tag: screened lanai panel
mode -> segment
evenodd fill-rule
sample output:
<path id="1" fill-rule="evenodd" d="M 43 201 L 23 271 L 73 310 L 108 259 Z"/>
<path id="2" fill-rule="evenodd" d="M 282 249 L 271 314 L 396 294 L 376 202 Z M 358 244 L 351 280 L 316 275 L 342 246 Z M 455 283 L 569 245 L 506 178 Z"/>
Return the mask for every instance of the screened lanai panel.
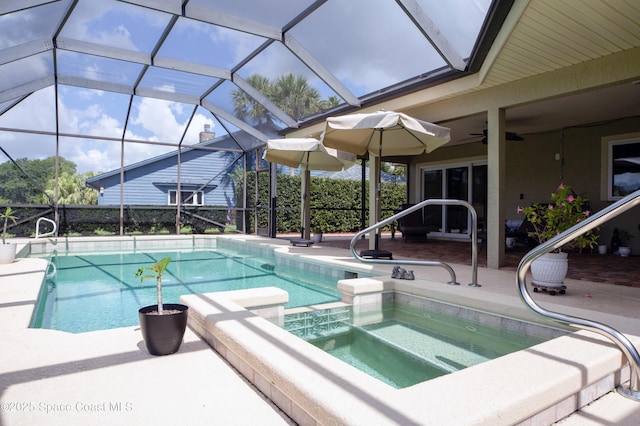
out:
<path id="1" fill-rule="evenodd" d="M 188 148 L 182 150 L 180 157 L 181 164 L 180 175 L 181 203 L 192 208 L 205 208 L 212 211 L 210 215 L 204 212 L 207 210 L 198 210 L 205 216 L 224 224 L 228 211 L 237 207 L 236 203 L 235 182 L 242 176 L 242 172 L 234 173 L 237 167 L 242 168 L 242 153 L 237 151 L 219 151 L 197 148 Z M 158 175 L 154 180 L 153 185 L 167 191 L 169 195 L 168 200 L 168 205 L 176 205 L 176 200 L 170 195 L 178 189 L 177 174 L 172 174 L 170 170 Z M 190 221 L 198 227 L 206 225 L 195 220 Z"/>
<path id="2" fill-rule="evenodd" d="M 417 0 L 417 2 L 433 23 L 437 29 L 455 49 L 461 57 L 466 59 L 470 56 L 479 32 L 484 22 L 487 13 L 491 4 L 491 0 L 448 0 L 445 8 L 442 3 L 429 0 Z"/>
<path id="3" fill-rule="evenodd" d="M 68 51 L 61 50 L 56 54 L 58 55 L 57 68 L 60 76 L 82 79 L 123 86 L 122 92 L 132 93 L 132 89 L 138 77 L 143 69 L 144 65 L 132 62 L 114 59 L 93 55 L 84 54 Z"/>
<path id="4" fill-rule="evenodd" d="M 192 19 L 180 18 L 173 27 L 171 32 L 164 41 L 158 53 L 158 57 L 165 57 L 226 70 L 230 70 L 236 66 L 239 60 L 247 56 L 261 45 L 265 40 L 264 38 L 246 33 L 202 22 Z"/>
<path id="5" fill-rule="evenodd" d="M 445 62 L 396 3 L 389 1 L 351 0 L 347 2 L 329 1 L 324 4 L 290 31 L 294 36 L 306 49 L 350 90 L 359 97 L 444 66 Z"/>
<path id="6" fill-rule="evenodd" d="M 361 104 L 355 96 L 374 96 L 382 88 L 416 78 L 422 79 L 435 69 L 443 68 L 447 63 L 429 40 L 440 46 L 450 43 L 464 56 L 468 54 L 488 8 L 489 0 L 440 2 L 436 8 L 426 0 L 381 1 L 353 0 L 349 1 L 273 0 L 268 2 L 212 0 L 168 1 L 61 0 L 27 4 L 23 10 L 0 9 L 0 103 L 11 102 L 54 83 L 150 97 L 203 106 L 263 141 L 312 114 L 339 103 Z M 252 86 L 252 76 L 259 74 L 273 80 L 290 74 L 304 80 L 320 97 L 312 108 L 299 108 L 289 100 L 273 99 L 272 92 L 259 85 Z M 124 126 L 128 130 L 140 123 L 129 123 Z M 253 133 L 247 126 L 256 126 Z"/>
<path id="7" fill-rule="evenodd" d="M 210 88 L 217 83 L 219 79 L 211 77 L 156 67 L 150 67 L 145 73 L 138 87 L 138 91 L 145 89 L 173 94 L 179 97 L 185 96 L 185 100 L 191 97 L 191 103 L 197 104 L 201 96 Z"/>
<path id="8" fill-rule="evenodd" d="M 237 152 L 251 151 L 264 144 L 261 140 L 250 134 L 240 129 L 231 123 L 213 114 L 203 107 L 198 107 L 197 111 L 192 120 L 182 146 L 195 147 L 192 141 L 196 141 L 196 134 L 200 145 L 204 145 L 205 149 L 214 150 L 234 151 Z"/>
<path id="9" fill-rule="evenodd" d="M 260 23 L 274 27 L 281 28 L 290 21 L 314 3 L 314 0 L 271 0 L 267 2 L 257 2 L 253 0 L 236 0 L 232 1 L 224 0 L 190 0 L 187 6 L 187 11 L 191 8 L 216 10 L 229 15 Z"/>
<path id="10" fill-rule="evenodd" d="M 59 153 L 60 157 L 67 161 L 73 162 L 76 166 L 76 172 L 87 177 L 93 176 L 108 171 L 120 168 L 122 143 L 114 140 L 102 140 L 89 138 L 71 137 L 59 137 Z"/>
<path id="11" fill-rule="evenodd" d="M 113 0 L 93 0 L 89 1 L 78 1 L 72 13 L 60 32 L 60 37 L 84 41 L 138 52 L 151 53 L 171 19 L 172 15 L 151 9 L 137 6 L 124 2 Z M 62 3 L 70 4 L 66 0 Z"/>
<path id="12" fill-rule="evenodd" d="M 119 140 L 123 138 L 128 108 L 131 96 L 123 94 L 71 86 L 60 85 L 58 96 L 59 129 L 61 133 L 108 138 Z"/>
<path id="13" fill-rule="evenodd" d="M 17 100 L 18 99 L 12 99 L 14 100 L 3 101 L 5 102 L 0 102 L 0 118 L 1 118 L 3 113 L 4 113 L 14 106 L 16 104 Z"/>
<path id="14" fill-rule="evenodd" d="M 0 15 L 0 26 L 2 34 L 0 38 L 0 49 L 5 49 L 25 44 L 30 42 L 47 39 L 51 39 L 69 4 L 68 0 L 67 1 L 51 2 L 35 8 L 31 8 L 10 13 L 11 14 Z"/>
<path id="15" fill-rule="evenodd" d="M 289 116 L 296 121 L 344 102 L 338 95 L 288 49 L 279 43 L 272 43 L 238 71 L 238 74 Z"/>
<path id="16" fill-rule="evenodd" d="M 182 145 L 184 147 L 206 146 L 204 149 L 243 152 L 246 148 L 244 141 L 239 135 L 246 133 L 229 123 L 219 119 L 203 107 L 198 107 L 190 124 Z"/>
<path id="17" fill-rule="evenodd" d="M 220 109 L 232 117 L 239 120 L 269 136 L 278 134 L 277 132 L 287 127 L 282 121 L 271 112 L 266 109 L 260 102 L 230 81 L 225 81 L 217 87 L 204 99 L 210 103 Z"/>
<path id="18" fill-rule="evenodd" d="M 7 63 L 0 67 L 0 100 L 5 101 L 17 97 L 42 88 L 45 85 L 50 85 L 54 83 L 53 74 L 53 56 L 51 52 L 44 52 Z"/>
<path id="19" fill-rule="evenodd" d="M 49 86 L 45 88 L 37 91 L 23 99 L 0 116 L 0 127 L 7 130 L 0 132 L 0 138 L 2 146 L 14 144 L 19 145 L 31 136 L 20 131 L 26 130 L 40 132 L 49 132 L 54 136 L 56 129 L 55 100 L 55 93 L 54 86 Z M 18 132 L 10 131 L 12 129 L 20 130 Z"/>
<path id="20" fill-rule="evenodd" d="M 55 173 L 56 142 L 54 136 L 31 134 L 20 134 L 19 142 L 14 139 L 6 141 L 0 132 L 1 147 L 0 160 L 0 202 L 10 204 L 49 204 L 53 203 L 45 195 L 46 189 L 53 189 Z"/>
<path id="21" fill-rule="evenodd" d="M 228 172 L 232 172 L 237 160 L 241 159 L 243 153 L 230 151 L 220 151 L 197 148 L 174 149 L 154 156 L 152 152 L 145 152 L 147 160 L 141 161 L 132 161 L 141 157 L 139 152 L 133 152 L 135 147 L 142 149 L 138 144 L 126 144 L 124 156 L 128 165 L 124 170 L 124 205 L 140 205 L 175 206 L 177 202 L 177 190 L 190 191 L 193 197 L 187 200 L 181 192 L 182 202 L 192 206 L 206 206 L 226 209 L 235 205 L 232 182 Z M 92 179 L 103 188 L 101 204 L 119 204 L 120 190 L 120 172 L 115 170 Z"/>
<path id="22" fill-rule="evenodd" d="M 173 146 L 177 146 L 182 139 L 187 127 L 194 108 L 193 105 L 172 101 L 140 96 L 136 96 L 133 101 L 128 123 L 126 138 L 131 139 L 166 144 Z M 170 147 L 162 149 L 172 149 Z"/>

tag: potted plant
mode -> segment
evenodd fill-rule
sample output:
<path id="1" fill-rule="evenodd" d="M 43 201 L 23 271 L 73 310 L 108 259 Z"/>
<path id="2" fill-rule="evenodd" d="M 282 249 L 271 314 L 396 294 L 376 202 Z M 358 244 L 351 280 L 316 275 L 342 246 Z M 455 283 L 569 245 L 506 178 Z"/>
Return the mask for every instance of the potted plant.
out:
<path id="1" fill-rule="evenodd" d="M 312 229 L 313 233 L 312 239 L 314 242 L 318 242 L 318 243 L 322 241 L 323 233 L 321 229 L 316 227 Z"/>
<path id="2" fill-rule="evenodd" d="M 618 248 L 618 254 L 623 257 L 627 257 L 631 254 L 631 249 L 628 244 L 633 237 L 634 236 L 625 230 L 620 230 L 618 233 L 618 237 L 620 242 L 620 246 Z"/>
<path id="3" fill-rule="evenodd" d="M 551 196 L 551 201 L 545 204 L 541 203 L 536 203 L 526 208 L 518 207 L 518 213 L 524 213 L 533 230 L 528 232 L 528 236 L 534 239 L 539 243 L 545 242 L 570 228 L 590 216 L 589 201 L 584 197 L 576 195 L 570 186 L 561 184 Z M 564 279 L 568 270 L 568 260 L 567 253 L 558 248 L 552 252 L 544 255 L 534 261 L 531 266 L 531 271 L 533 276 L 534 292 L 539 288 L 545 289 L 553 289 L 551 294 L 555 294 L 554 289 L 561 289 L 560 293 L 564 293 Z M 566 244 L 561 248 L 592 248 L 597 244 L 598 234 L 592 230 Z"/>
<path id="4" fill-rule="evenodd" d="M 0 216 L 4 221 L 2 233 L 2 244 L 0 247 L 0 264 L 6 264 L 11 263 L 14 261 L 16 253 L 16 243 L 6 243 L 6 237 L 8 221 L 11 220 L 15 225 L 16 221 L 16 218 L 13 214 L 11 207 L 7 207 L 3 213 L 0 213 Z"/>
<path id="5" fill-rule="evenodd" d="M 139 310 L 139 317 L 143 338 L 150 355 L 168 355 L 177 352 L 182 342 L 186 328 L 188 313 L 188 306 L 180 304 L 163 304 L 162 297 L 162 276 L 172 258 L 167 257 L 157 261 L 154 265 L 147 267 L 140 267 L 135 275 L 142 281 L 147 278 L 156 278 L 157 296 L 157 304 L 144 307 Z M 150 274 L 144 273 L 150 270 Z"/>

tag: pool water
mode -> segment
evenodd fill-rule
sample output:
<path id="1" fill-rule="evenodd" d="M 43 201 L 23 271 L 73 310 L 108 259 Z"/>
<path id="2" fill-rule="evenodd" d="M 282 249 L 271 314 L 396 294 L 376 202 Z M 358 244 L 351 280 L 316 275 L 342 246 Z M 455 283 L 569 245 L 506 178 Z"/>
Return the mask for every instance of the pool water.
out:
<path id="1" fill-rule="evenodd" d="M 140 252 L 116 254 L 92 254 L 56 256 L 50 260 L 56 267 L 48 267 L 48 276 L 42 288 L 39 303 L 32 322 L 32 327 L 61 330 L 74 333 L 138 325 L 138 308 L 157 303 L 156 280 L 151 278 L 142 281 L 134 276 L 139 267 L 151 266 L 158 260 L 165 257 L 173 258 L 163 275 L 163 303 L 178 303 L 181 295 L 274 286 L 286 290 L 289 294 L 288 308 L 340 300 L 340 294 L 337 290 L 335 277 L 319 274 L 305 274 L 302 269 L 274 266 L 273 260 L 226 249 L 165 252 Z"/>
<path id="2" fill-rule="evenodd" d="M 488 324 L 465 319 L 460 316 L 426 310 L 400 303 L 389 302 L 384 304 L 381 311 L 366 314 L 364 319 L 352 316 L 348 308 L 337 308 L 324 311 L 315 311 L 289 315 L 285 319 L 285 327 L 290 331 L 345 362 L 396 388 L 403 388 L 450 373 L 514 352 L 533 346 L 563 333 L 559 331 L 553 332 L 537 332 L 532 329 L 545 327 L 529 324 L 523 330 L 529 328 L 528 332 L 503 329 Z"/>

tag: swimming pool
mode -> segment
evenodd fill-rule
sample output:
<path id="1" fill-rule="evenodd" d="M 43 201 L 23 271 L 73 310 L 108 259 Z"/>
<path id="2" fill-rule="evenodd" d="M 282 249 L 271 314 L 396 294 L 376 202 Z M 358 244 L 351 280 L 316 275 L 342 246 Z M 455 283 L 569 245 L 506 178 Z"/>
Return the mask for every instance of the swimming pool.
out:
<path id="1" fill-rule="evenodd" d="M 528 348 L 566 333 L 549 328 L 508 319 L 497 320 L 497 316 L 468 309 L 463 313 L 453 314 L 447 311 L 447 305 L 425 299 L 404 295 L 395 295 L 400 299 L 387 301 L 378 306 L 362 307 L 355 316 L 350 307 L 341 307 L 306 311 L 286 315 L 284 322 L 285 329 L 339 359 L 377 379 L 398 389 L 403 388 L 461 370 L 477 364 Z M 498 323 L 512 322 L 512 327 L 494 326 Z M 416 303 L 429 306 L 428 309 L 415 307 Z M 409 303 L 408 297 L 414 300 Z"/>
<path id="2" fill-rule="evenodd" d="M 340 294 L 336 288 L 336 277 L 329 274 L 316 273 L 310 274 L 299 268 L 275 264 L 272 257 L 220 247 L 214 249 L 194 249 L 174 251 L 152 251 L 99 254 L 88 253 L 73 255 L 53 256 L 33 319 L 31 327 L 53 329 L 76 333 L 134 325 L 138 324 L 137 312 L 140 307 L 156 304 L 156 287 L 154 279 L 142 282 L 134 276 L 139 266 L 149 266 L 165 256 L 173 258 L 163 278 L 163 302 L 168 303 L 178 303 L 180 295 L 271 286 L 282 288 L 289 293 L 289 301 L 286 307 L 297 307 L 340 300 Z"/>

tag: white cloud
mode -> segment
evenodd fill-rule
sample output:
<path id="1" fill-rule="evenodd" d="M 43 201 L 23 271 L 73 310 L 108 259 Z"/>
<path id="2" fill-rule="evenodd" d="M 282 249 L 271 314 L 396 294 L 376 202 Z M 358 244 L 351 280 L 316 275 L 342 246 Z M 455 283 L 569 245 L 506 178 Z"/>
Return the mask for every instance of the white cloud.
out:
<path id="1" fill-rule="evenodd" d="M 175 106 L 173 102 L 149 98 L 142 98 L 131 119 L 131 123 L 140 127 L 150 132 L 153 136 L 146 138 L 149 140 L 166 142 L 179 143 L 185 125 L 178 122 L 174 114 Z"/>
<path id="2" fill-rule="evenodd" d="M 103 18 L 110 13 L 115 13 L 121 8 L 125 8 L 132 11 L 140 9 L 135 8 L 129 8 L 125 5 L 101 1 L 81 2 L 77 4 L 72 17 L 65 25 L 63 36 L 91 42 L 100 43 L 125 49 L 138 50 L 135 43 L 132 39 L 130 31 L 124 25 L 115 25 L 111 28 L 97 25 L 107 21 Z"/>
<path id="3" fill-rule="evenodd" d="M 87 135 L 87 138 L 60 137 L 60 155 L 77 164 L 79 172 L 94 171 L 110 171 L 120 167 L 121 145 L 118 141 L 122 136 L 124 125 L 117 117 L 110 115 L 103 105 L 96 102 L 88 104 L 82 101 L 83 108 L 72 108 L 68 103 L 73 101 L 73 95 L 80 95 L 84 99 L 91 99 L 86 95 L 91 91 L 78 90 L 64 97 L 67 103 L 61 99 L 58 109 L 60 129 L 63 133 Z M 178 143 L 186 125 L 178 120 L 177 116 L 185 106 L 178 103 L 147 98 L 142 98 L 131 118 L 131 124 L 124 138 L 143 141 L 157 141 Z M 53 87 L 37 92 L 13 110 L 0 117 L 0 127 L 19 128 L 55 132 L 55 118 L 53 104 Z M 0 132 L 0 143 L 13 158 L 44 158 L 55 155 L 55 137 L 15 132 Z M 131 164 L 163 153 L 175 149 L 175 147 L 136 143 L 127 143 L 125 150 L 125 164 Z M 209 124 L 213 131 L 222 133 L 224 129 L 216 129 L 213 120 L 197 113 L 185 140 L 186 144 L 198 143 L 198 133 L 204 129 L 204 124 Z M 91 139 L 91 135 L 116 139 L 116 141 L 108 141 Z M 124 116 L 120 110 L 120 116 Z"/>

